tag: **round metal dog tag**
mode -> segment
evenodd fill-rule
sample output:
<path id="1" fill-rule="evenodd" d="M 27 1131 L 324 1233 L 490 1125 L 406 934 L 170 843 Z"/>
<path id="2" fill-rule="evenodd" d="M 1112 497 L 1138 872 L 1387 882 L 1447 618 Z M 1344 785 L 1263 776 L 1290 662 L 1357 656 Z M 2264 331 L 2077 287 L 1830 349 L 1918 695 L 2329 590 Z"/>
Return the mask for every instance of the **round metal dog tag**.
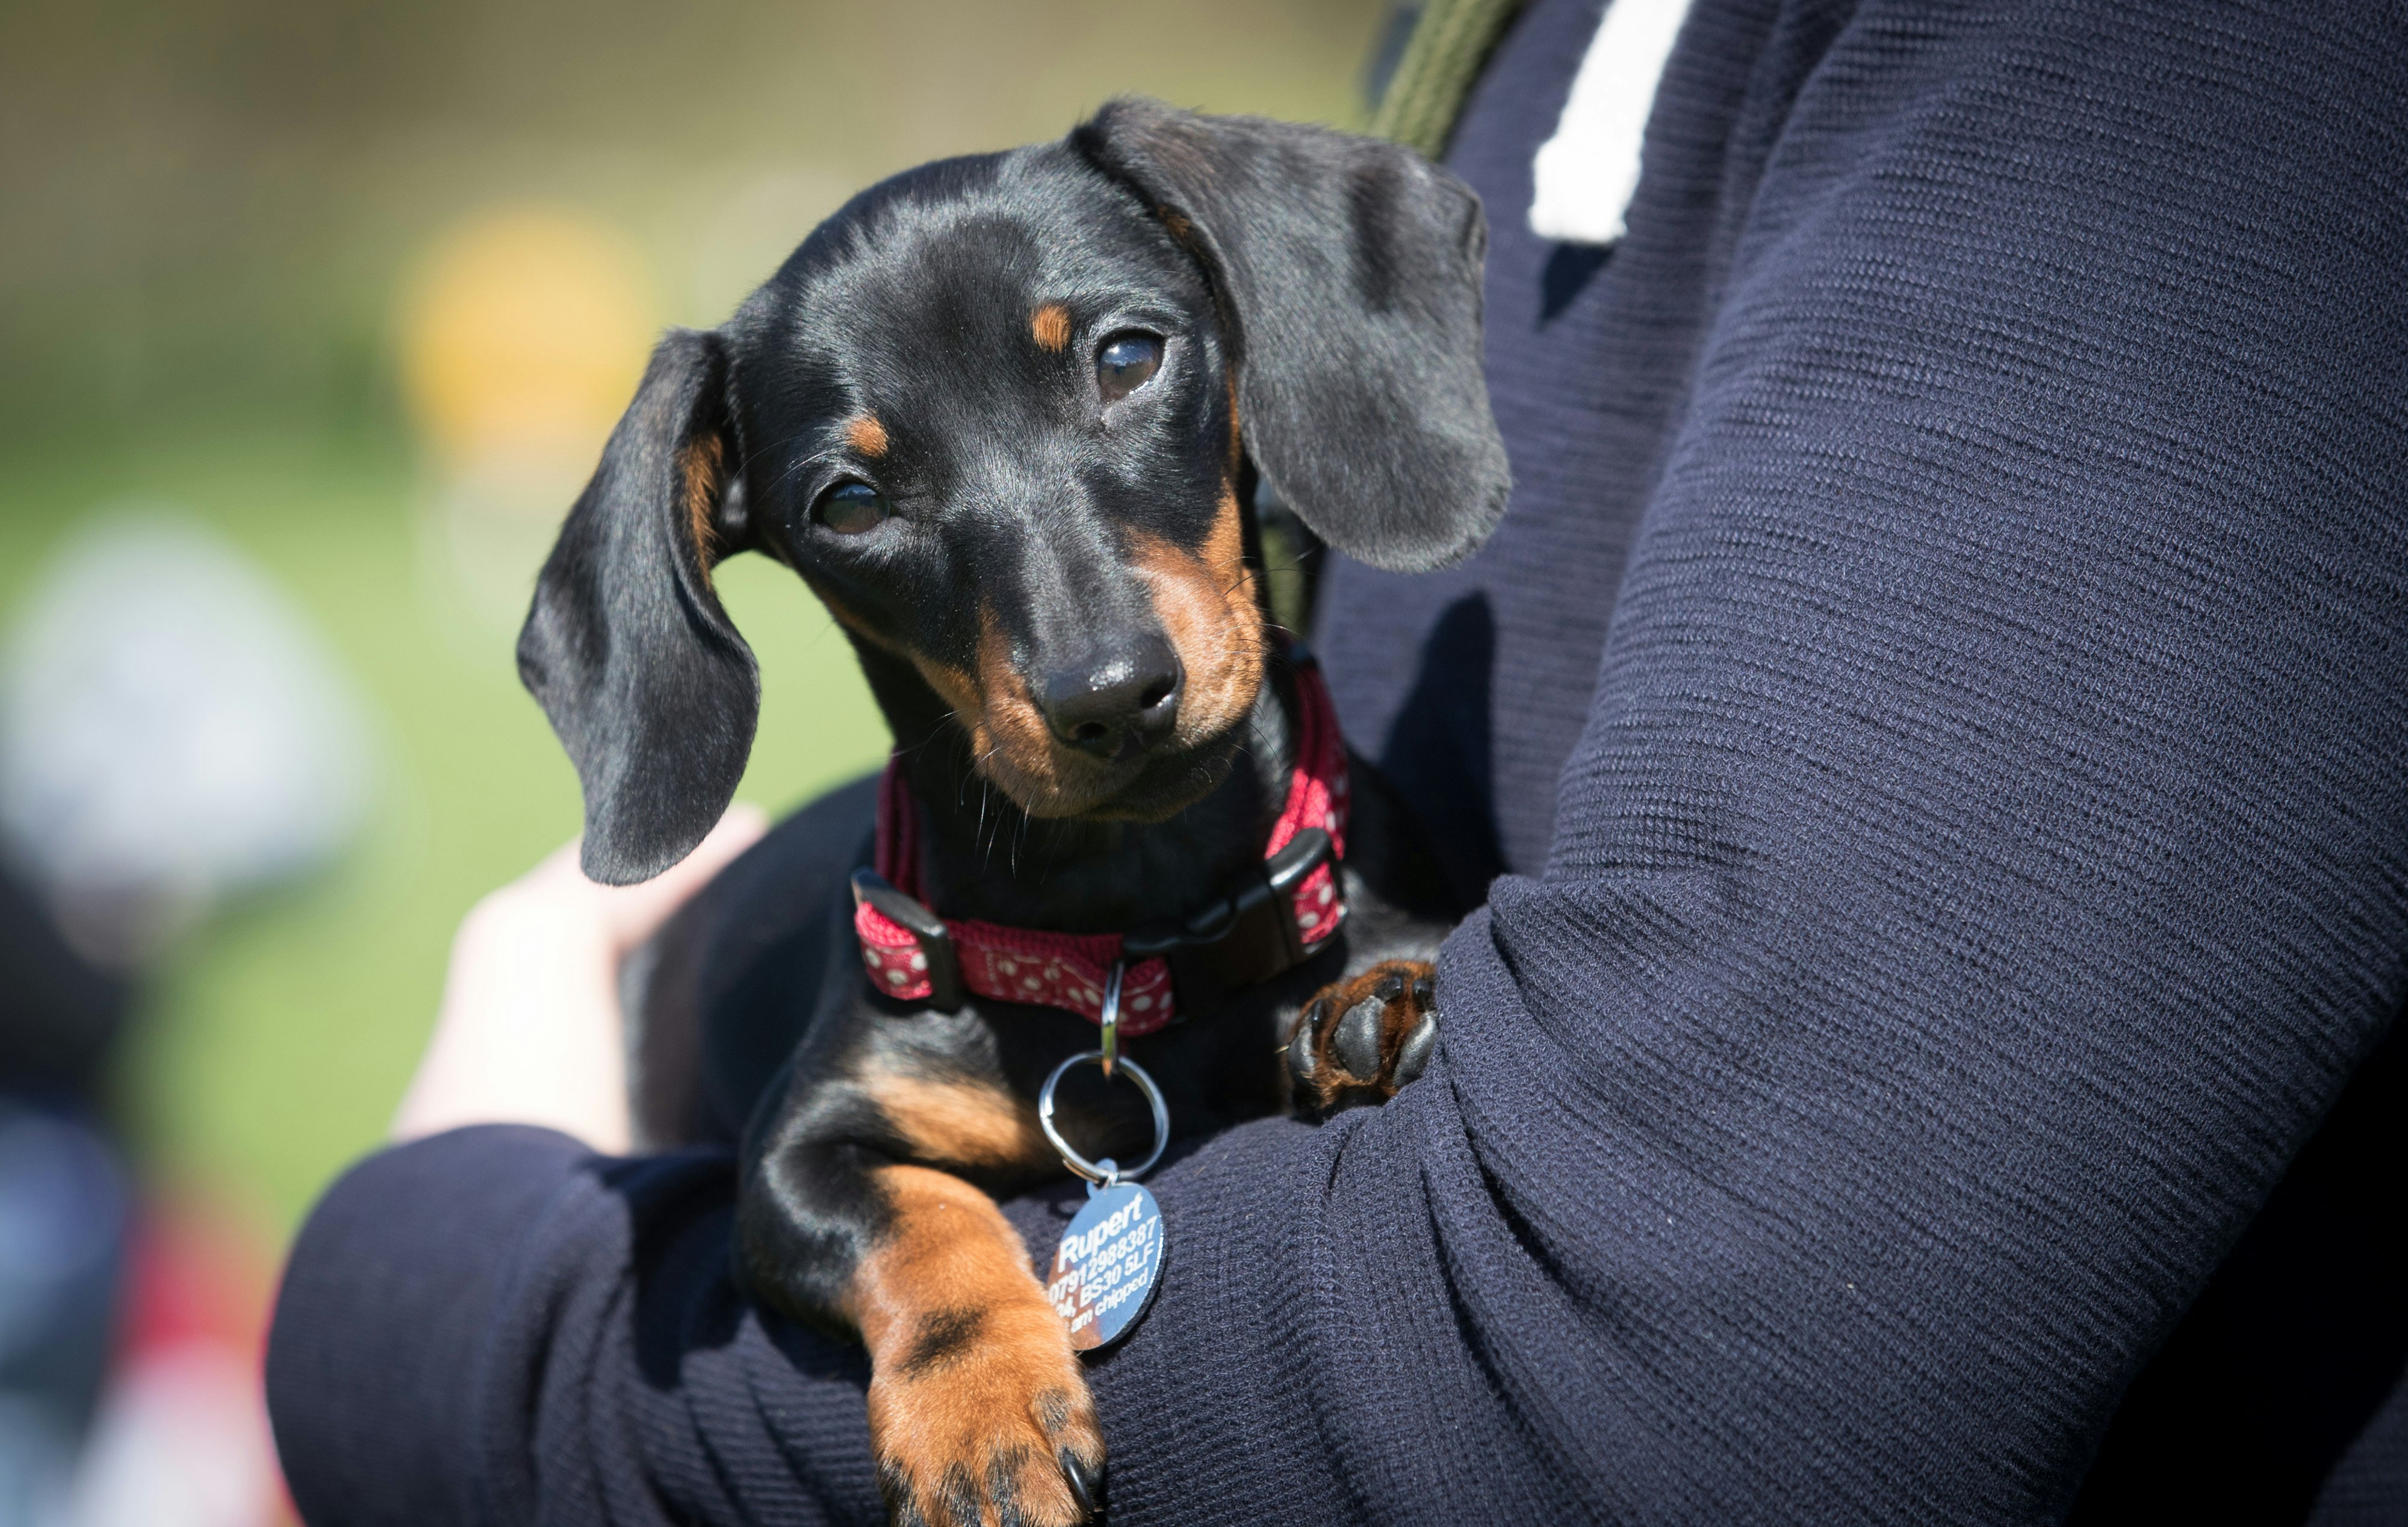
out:
<path id="1" fill-rule="evenodd" d="M 1072 1220 L 1057 1246 L 1047 1286 L 1048 1296 L 1069 1328 L 1072 1347 L 1082 1351 L 1101 1348 L 1124 1337 L 1147 1309 L 1159 1280 L 1165 1249 L 1162 1217 L 1153 1194 L 1137 1183 L 1122 1181 L 1106 1186 L 1088 1185 L 1089 1201 Z"/>

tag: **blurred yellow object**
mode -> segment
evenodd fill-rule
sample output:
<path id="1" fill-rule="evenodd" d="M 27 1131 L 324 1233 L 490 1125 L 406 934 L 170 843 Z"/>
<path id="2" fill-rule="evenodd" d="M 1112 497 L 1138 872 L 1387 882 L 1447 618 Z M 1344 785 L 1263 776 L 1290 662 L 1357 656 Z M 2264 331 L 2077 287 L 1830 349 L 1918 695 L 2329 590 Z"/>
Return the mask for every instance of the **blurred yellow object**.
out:
<path id="1" fill-rule="evenodd" d="M 450 469 L 497 456 L 563 455 L 591 463 L 633 392 L 658 328 L 657 308 L 639 257 L 624 235 L 588 215 L 559 208 L 509 207 L 483 213 L 447 231 L 427 252 L 404 296 L 400 333 L 402 373 L 408 405 L 424 442 Z"/>

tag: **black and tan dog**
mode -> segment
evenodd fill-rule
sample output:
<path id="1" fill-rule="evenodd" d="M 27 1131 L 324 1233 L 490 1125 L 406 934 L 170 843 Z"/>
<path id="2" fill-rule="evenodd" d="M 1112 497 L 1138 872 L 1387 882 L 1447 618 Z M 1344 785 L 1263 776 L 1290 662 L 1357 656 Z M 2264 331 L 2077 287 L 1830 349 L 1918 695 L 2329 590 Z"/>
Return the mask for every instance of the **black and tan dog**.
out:
<path id="1" fill-rule="evenodd" d="M 908 1522 L 1075 1522 L 1097 1510 L 1104 1448 L 1075 1352 L 1021 1241 L 988 1196 L 1062 1171 L 1034 1116 L 1038 1081 L 1096 1038 L 1093 965 L 1034 1005 L 966 979 L 958 941 L 981 925 L 1111 940 L 1130 969 L 1156 959 L 1182 1021 L 1126 1042 L 1187 1135 L 1293 1106 L 1308 1113 L 1385 1097 L 1419 1070 L 1432 1044 L 1429 973 L 1443 895 L 1375 775 L 1354 770 L 1341 931 L 1299 894 L 1329 840 L 1282 828 L 1318 686 L 1268 623 L 1253 501 L 1257 472 L 1327 544 L 1388 569 L 1428 569 L 1466 555 L 1502 512 L 1508 473 L 1481 379 L 1482 212 L 1469 190 L 1409 151 L 1333 132 L 1121 101 L 1056 143 L 923 166 L 866 192 L 828 221 L 722 329 L 665 339 L 543 572 L 519 655 L 523 672 L 575 760 L 586 793 L 586 872 L 615 884 L 649 878 L 686 855 L 726 806 L 744 765 L 758 709 L 755 664 L 712 591 L 714 563 L 747 549 L 791 565 L 846 628 L 899 743 L 888 802 L 917 846 L 858 889 L 906 944 L 886 952 L 912 1001 L 872 980 L 825 998 L 751 1130 L 738 1221 L 739 1271 L 763 1304 L 867 1344 L 873 1441 L 894 1516 Z M 1132 1089 L 1081 1070 L 1064 1086 L 1063 1125 L 1090 1155 L 1143 1153 L 1151 1118 Z"/>

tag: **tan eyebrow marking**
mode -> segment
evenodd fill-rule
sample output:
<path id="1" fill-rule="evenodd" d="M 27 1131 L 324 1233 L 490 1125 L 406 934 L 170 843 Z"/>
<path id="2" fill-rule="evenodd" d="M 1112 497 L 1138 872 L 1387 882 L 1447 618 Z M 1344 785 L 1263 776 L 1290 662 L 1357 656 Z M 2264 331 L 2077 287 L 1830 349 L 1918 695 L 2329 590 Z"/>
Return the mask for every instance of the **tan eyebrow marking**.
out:
<path id="1" fill-rule="evenodd" d="M 850 421 L 845 429 L 845 436 L 850 444 L 864 455 L 874 457 L 883 454 L 889 444 L 889 437 L 883 425 L 874 415 L 863 414 Z"/>
<path id="2" fill-rule="evenodd" d="M 1060 352 L 1067 346 L 1070 335 L 1071 324 L 1069 312 L 1062 303 L 1054 302 L 1041 305 L 1033 311 L 1031 322 L 1031 332 L 1038 345 L 1050 352 Z"/>

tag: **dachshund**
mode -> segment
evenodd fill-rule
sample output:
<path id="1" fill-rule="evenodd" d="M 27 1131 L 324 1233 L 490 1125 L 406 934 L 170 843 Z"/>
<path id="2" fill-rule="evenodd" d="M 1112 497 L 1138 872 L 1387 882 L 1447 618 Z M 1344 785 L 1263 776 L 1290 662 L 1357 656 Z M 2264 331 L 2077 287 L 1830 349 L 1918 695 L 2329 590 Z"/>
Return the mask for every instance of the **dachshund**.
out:
<path id="1" fill-rule="evenodd" d="M 741 1146 L 737 1275 L 761 1305 L 867 1345 L 870 1434 L 890 1514 L 899 1523 L 1080 1522 L 1101 1514 L 1104 1445 L 1071 1335 L 995 1199 L 1063 1170 L 1035 1108 L 1040 1080 L 1113 1021 L 1118 1054 L 1154 1078 L 1182 1137 L 1288 1109 L 1309 1117 L 1386 1098 L 1424 1068 L 1436 1039 L 1431 958 L 1453 920 L 1412 818 L 1370 768 L 1347 756 L 1312 659 L 1271 621 L 1257 500 L 1280 502 L 1323 544 L 1384 569 L 1426 570 L 1468 556 L 1503 512 L 1509 472 L 1482 378 L 1483 209 L 1467 186 L 1407 149 L 1329 130 L 1116 99 L 1059 141 L 922 166 L 865 191 L 824 223 L 722 328 L 666 337 L 542 569 L 519 649 L 520 671 L 574 761 L 584 794 L 583 869 L 600 883 L 640 882 L 680 860 L 724 811 L 745 765 L 758 713 L 757 667 L 713 590 L 715 564 L 748 550 L 791 566 L 847 634 L 897 743 L 880 794 L 878 862 L 856 875 L 847 950 L 860 979 L 828 983 Z M 1109 1064 L 1065 1080 L 1056 1125 L 1087 1156 L 1132 1160 L 1154 1140 L 1153 1114 Z"/>

